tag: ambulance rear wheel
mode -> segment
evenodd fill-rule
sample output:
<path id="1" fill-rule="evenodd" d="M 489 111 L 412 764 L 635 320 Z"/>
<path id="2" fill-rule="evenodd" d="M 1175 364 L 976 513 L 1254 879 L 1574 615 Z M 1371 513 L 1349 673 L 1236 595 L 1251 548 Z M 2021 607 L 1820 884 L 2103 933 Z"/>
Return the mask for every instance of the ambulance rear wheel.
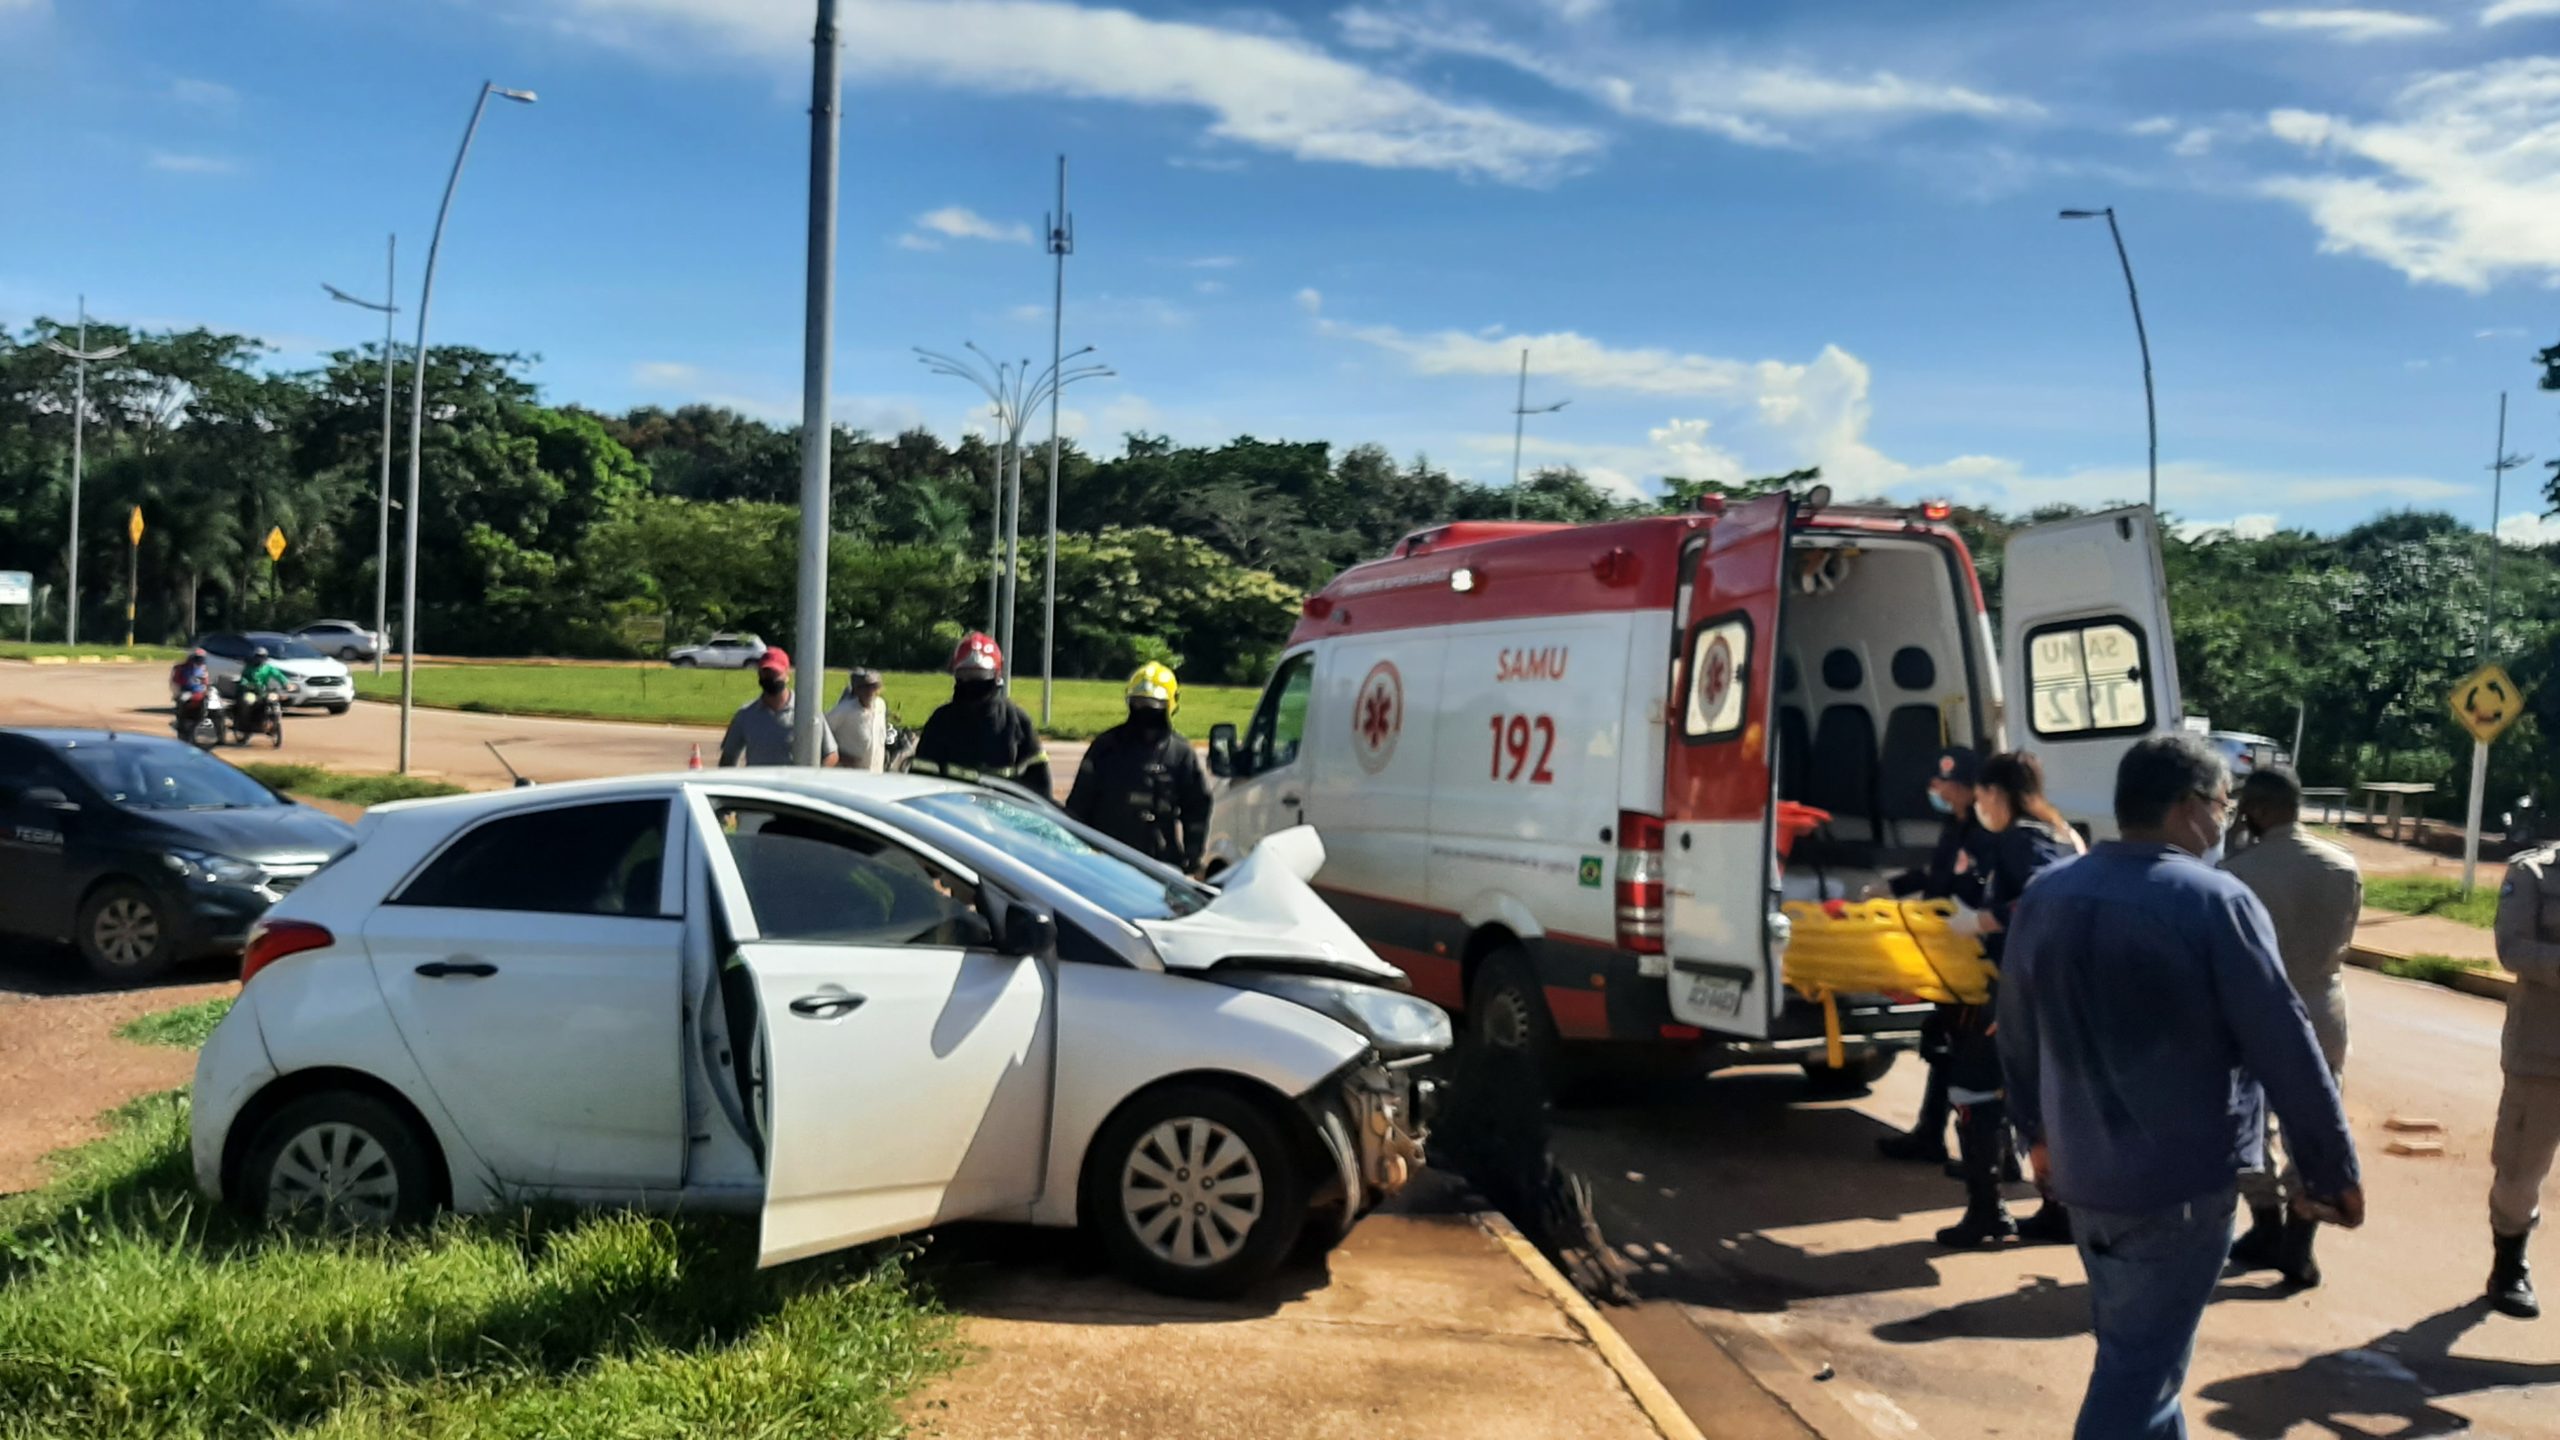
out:
<path id="1" fill-rule="evenodd" d="M 1491 1055 L 1527 1063 L 1544 1079 L 1554 1075 L 1559 1042 L 1553 1019 L 1525 952 L 1515 944 L 1505 944 L 1485 957 L 1470 991 L 1468 1013 L 1471 1038 Z"/>
<path id="2" fill-rule="evenodd" d="M 1819 1094 L 1827 1096 L 1854 1096 L 1864 1094 L 1892 1068 L 1899 1052 L 1891 1049 L 1877 1049 L 1848 1057 L 1846 1065 L 1834 1068 L 1818 1058 L 1802 1061 L 1801 1067 L 1811 1087 Z"/>

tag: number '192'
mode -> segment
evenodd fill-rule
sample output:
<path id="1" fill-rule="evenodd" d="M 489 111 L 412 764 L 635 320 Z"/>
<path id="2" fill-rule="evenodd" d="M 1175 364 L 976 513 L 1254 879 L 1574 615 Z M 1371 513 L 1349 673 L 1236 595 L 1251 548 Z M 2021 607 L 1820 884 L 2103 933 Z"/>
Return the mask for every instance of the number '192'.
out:
<path id="1" fill-rule="evenodd" d="M 1525 778 L 1527 784 L 1546 785 L 1555 781 L 1550 766 L 1556 740 L 1556 726 L 1551 716 L 1495 715 L 1489 717 L 1492 740 L 1490 778 L 1496 781 L 1521 782 Z M 1534 742 L 1536 759 L 1533 766 L 1530 760 Z"/>

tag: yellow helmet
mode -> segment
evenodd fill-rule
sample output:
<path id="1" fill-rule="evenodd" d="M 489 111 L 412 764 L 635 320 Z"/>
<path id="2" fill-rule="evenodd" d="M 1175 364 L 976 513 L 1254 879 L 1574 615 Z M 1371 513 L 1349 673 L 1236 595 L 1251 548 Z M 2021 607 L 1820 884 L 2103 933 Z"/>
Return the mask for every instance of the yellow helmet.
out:
<path id="1" fill-rule="evenodd" d="M 1158 662 L 1150 662 L 1139 667 L 1129 678 L 1125 691 L 1126 698 L 1131 701 L 1155 701 L 1164 704 L 1169 715 L 1179 709 L 1179 686 L 1175 673 L 1168 667 Z"/>

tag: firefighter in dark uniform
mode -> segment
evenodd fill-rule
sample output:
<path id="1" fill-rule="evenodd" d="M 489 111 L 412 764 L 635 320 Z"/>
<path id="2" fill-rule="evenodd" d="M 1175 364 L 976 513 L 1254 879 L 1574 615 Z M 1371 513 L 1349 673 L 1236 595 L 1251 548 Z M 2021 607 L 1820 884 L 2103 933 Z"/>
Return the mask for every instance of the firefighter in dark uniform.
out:
<path id="1" fill-rule="evenodd" d="M 955 680 L 953 698 L 935 711 L 921 729 L 910 772 L 963 780 L 996 779 L 1017 783 L 1045 800 L 1054 800 L 1049 761 L 1041 738 L 1027 714 L 1008 699 L 1001 684 L 1002 652 L 994 640 L 981 632 L 972 632 L 959 643 L 950 665 Z"/>
<path id="2" fill-rule="evenodd" d="M 1994 838 L 1975 815 L 1976 785 L 1983 757 L 1970 748 L 1958 746 L 1942 750 L 1935 763 L 1927 786 L 1931 805 L 1948 816 L 1926 870 L 1896 875 L 1891 886 L 1895 896 L 1954 900 L 1969 909 L 1981 908 Z M 1929 1068 L 1921 1112 L 1912 1130 L 1878 1138 L 1878 1151 L 1891 1159 L 1943 1164 L 1950 1158 L 1945 1136 L 1951 1113 L 1946 1060 L 1950 1051 L 1952 1014 L 1962 1007 L 1938 1005 L 1923 1030 L 1921 1053 Z"/>
<path id="3" fill-rule="evenodd" d="M 1201 867 L 1212 801 L 1207 774 L 1192 746 L 1169 722 L 1178 708 L 1178 682 L 1172 669 L 1152 661 L 1132 673 L 1126 691 L 1129 719 L 1098 736 L 1084 758 L 1065 806 L 1070 815 L 1156 860 L 1196 875 Z"/>

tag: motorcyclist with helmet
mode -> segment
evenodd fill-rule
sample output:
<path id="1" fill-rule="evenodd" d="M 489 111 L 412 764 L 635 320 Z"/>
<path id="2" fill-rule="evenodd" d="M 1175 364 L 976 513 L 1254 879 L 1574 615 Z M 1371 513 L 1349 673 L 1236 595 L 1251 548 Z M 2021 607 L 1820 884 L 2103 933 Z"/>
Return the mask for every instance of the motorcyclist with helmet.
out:
<path id="1" fill-rule="evenodd" d="M 1213 799 L 1206 770 L 1188 740 L 1172 727 L 1171 718 L 1178 710 L 1178 681 L 1171 668 L 1150 661 L 1131 674 L 1125 693 L 1129 719 L 1097 736 L 1087 752 L 1065 805 L 1069 814 L 1154 859 L 1196 875 L 1201 867 Z"/>
<path id="2" fill-rule="evenodd" d="M 953 699 L 936 709 L 921 730 L 910 771 L 964 780 L 997 779 L 1016 783 L 1045 799 L 1053 799 L 1050 763 L 1042 740 L 1027 713 L 1006 696 L 1001 679 L 1003 656 L 996 641 L 979 631 L 964 637 L 952 656 Z"/>
<path id="3" fill-rule="evenodd" d="M 174 666 L 169 677 L 176 708 L 176 732 L 182 738 L 190 737 L 203 715 L 212 688 L 205 649 L 198 647 L 193 649 Z"/>
<path id="4" fill-rule="evenodd" d="M 282 697 L 290 693 L 294 684 L 292 677 L 274 664 L 267 649 L 262 646 L 255 649 L 239 683 L 240 708 L 235 719 L 238 734 L 245 737 L 262 729 L 272 708 L 281 705 Z"/>

